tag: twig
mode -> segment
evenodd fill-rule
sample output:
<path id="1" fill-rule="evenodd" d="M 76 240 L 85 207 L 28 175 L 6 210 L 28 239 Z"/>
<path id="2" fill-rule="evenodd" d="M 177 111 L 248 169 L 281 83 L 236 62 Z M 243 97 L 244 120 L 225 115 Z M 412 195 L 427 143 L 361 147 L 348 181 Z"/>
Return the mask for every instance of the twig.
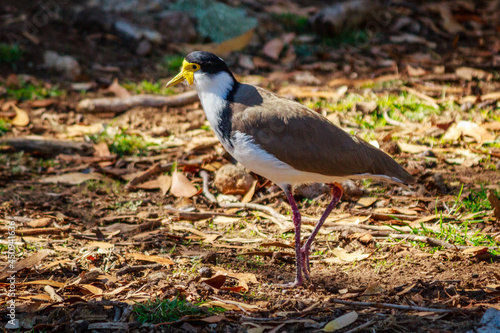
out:
<path id="1" fill-rule="evenodd" d="M 403 127 L 405 126 L 405 123 L 395 120 L 389 117 L 387 109 L 383 111 L 383 116 L 387 123 L 394 126 Z"/>
<path id="2" fill-rule="evenodd" d="M 400 89 L 414 95 L 418 97 L 425 102 L 423 103 L 426 104 L 436 109 L 439 109 L 439 105 L 438 105 L 436 100 L 433 98 L 425 94 L 421 93 L 414 89 L 409 87 L 403 86 Z"/>
<path id="3" fill-rule="evenodd" d="M 287 221 L 286 217 L 278 213 L 277 211 L 270 207 L 258 204 L 246 203 L 219 203 L 220 208 L 241 208 L 257 210 L 265 211 L 275 218 L 282 221 Z"/>
<path id="4" fill-rule="evenodd" d="M 241 305 L 236 302 L 221 299 L 215 296 L 210 297 L 221 302 L 237 306 L 240 310 L 241 309 L 244 313 L 249 314 L 251 313 L 249 312 L 242 307 Z"/>
<path id="5" fill-rule="evenodd" d="M 197 91 L 190 91 L 188 92 L 172 96 L 150 95 L 137 95 L 123 98 L 123 97 L 100 98 L 92 99 L 84 99 L 78 103 L 77 110 L 91 113 L 108 112 L 122 112 L 137 106 L 158 107 L 162 107 L 166 106 L 171 107 L 177 107 L 195 103 L 198 99 Z"/>
<path id="6" fill-rule="evenodd" d="M 357 332 L 374 324 L 376 321 L 377 320 L 373 319 L 369 321 L 350 330 L 345 332 L 346 333 L 353 333 Z"/>
<path id="7" fill-rule="evenodd" d="M 423 242 L 433 246 L 440 246 L 449 249 L 457 249 L 461 250 L 465 249 L 470 248 L 469 246 L 465 246 L 452 244 L 448 242 L 434 238 L 425 236 L 414 235 L 408 234 L 403 234 L 391 233 L 388 237 L 403 239 L 407 240 L 411 240 Z"/>
<path id="8" fill-rule="evenodd" d="M 120 320 L 119 318 L 119 322 L 124 322 L 128 321 L 129 318 L 132 312 L 133 306 L 134 305 L 128 305 L 124 310 L 122 314 Z"/>
<path id="9" fill-rule="evenodd" d="M 385 308 L 401 310 L 410 311 L 433 312 L 441 313 L 460 312 L 470 312 L 475 311 L 479 308 L 465 308 L 443 309 L 414 306 L 400 305 L 396 304 L 384 303 L 364 302 L 348 301 L 331 298 L 328 302 L 347 305 L 351 306 L 368 307 Z"/>
<path id="10" fill-rule="evenodd" d="M 66 233 L 70 232 L 70 228 L 69 226 L 66 227 L 60 228 L 50 227 L 52 228 L 47 228 L 25 229 L 20 229 L 16 230 L 16 234 L 20 236 L 31 236 L 35 235 L 54 234 L 58 235 L 56 234 Z M 0 233 L 7 233 L 8 228 L 0 228 Z"/>
<path id="11" fill-rule="evenodd" d="M 62 302 L 63 300 L 63 298 L 59 295 L 56 292 L 54 288 L 48 285 L 47 284 L 44 288 L 44 289 L 49 295 L 51 299 L 55 302 Z"/>
<path id="12" fill-rule="evenodd" d="M 85 142 L 81 142 L 66 140 L 61 140 L 49 139 L 39 136 L 26 136 L 28 137 L 23 137 L 4 139 L 0 140 L 0 146 L 10 146 L 16 151 L 34 152 L 46 156 L 54 156 L 60 154 L 66 154 L 71 155 L 75 154 L 84 155 L 92 155 L 94 151 L 93 145 Z M 8 152 L 8 150 L 2 150 L 2 152 Z"/>
<path id="13" fill-rule="evenodd" d="M 130 189 L 139 184 L 145 181 L 154 175 L 168 171 L 170 171 L 174 164 L 174 162 L 170 162 L 166 163 L 158 163 L 154 165 L 147 170 L 143 173 L 136 177 L 130 180 L 128 184 L 126 185 L 126 189 Z M 182 161 L 178 161 L 177 164 L 179 166 L 197 166 L 203 164 L 203 160 L 197 159 L 198 160 Z"/>
<path id="14" fill-rule="evenodd" d="M 239 217 L 239 216 L 235 214 L 231 214 L 220 212 L 211 211 L 191 212 L 185 212 L 179 209 L 170 206 L 166 206 L 165 211 L 170 214 L 175 214 L 179 217 L 177 218 L 183 220 L 195 221 L 199 220 L 206 219 L 216 216 Z"/>
<path id="15" fill-rule="evenodd" d="M 210 181 L 210 176 L 208 172 L 204 170 L 202 170 L 201 172 L 200 170 L 200 175 L 203 179 L 203 193 L 208 200 L 213 203 L 217 203 L 217 199 L 216 198 L 210 191 L 208 185 L 209 179 Z"/>
<path id="16" fill-rule="evenodd" d="M 263 201 L 272 199 L 276 197 L 282 196 L 284 194 L 283 191 L 277 191 L 277 192 L 266 195 L 256 199 L 250 202 L 250 203 L 257 204 L 262 202 Z"/>
<path id="17" fill-rule="evenodd" d="M 161 264 L 148 264 L 150 265 L 145 265 L 127 266 L 123 268 L 122 268 L 116 272 L 116 275 L 119 276 L 130 273 L 141 271 L 148 269 L 152 269 L 154 270 L 162 268 L 164 266 Z"/>

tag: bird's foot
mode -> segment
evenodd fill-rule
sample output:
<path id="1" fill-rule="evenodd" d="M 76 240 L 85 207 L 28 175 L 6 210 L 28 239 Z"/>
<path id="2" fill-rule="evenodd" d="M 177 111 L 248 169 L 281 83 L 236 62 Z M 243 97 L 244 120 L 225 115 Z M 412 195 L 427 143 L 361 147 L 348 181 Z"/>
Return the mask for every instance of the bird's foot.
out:
<path id="1" fill-rule="evenodd" d="M 303 274 L 306 280 L 308 280 L 312 289 L 315 289 L 315 285 L 314 285 L 310 276 L 311 269 L 310 268 L 310 262 L 309 258 L 310 248 L 306 248 L 306 246 L 303 246 L 300 251 L 301 251 L 301 255 L 302 265 L 301 264 Z"/>
<path id="2" fill-rule="evenodd" d="M 283 288 L 287 288 L 291 289 L 292 288 L 301 287 L 303 285 L 303 281 L 301 277 L 301 279 L 297 279 L 297 277 L 294 282 L 291 282 L 283 284 L 278 284 L 278 287 Z"/>
<path id="3" fill-rule="evenodd" d="M 309 255 L 310 249 L 305 247 L 302 247 L 300 251 L 301 251 L 302 267 L 302 271 L 304 275 L 304 277 L 308 280 L 310 280 L 310 266 Z"/>

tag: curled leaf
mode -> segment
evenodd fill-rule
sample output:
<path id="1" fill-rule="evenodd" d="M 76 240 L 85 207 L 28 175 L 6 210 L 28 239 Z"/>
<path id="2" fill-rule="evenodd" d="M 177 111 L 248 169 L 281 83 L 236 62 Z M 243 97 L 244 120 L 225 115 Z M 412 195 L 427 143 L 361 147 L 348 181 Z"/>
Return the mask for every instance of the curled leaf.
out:
<path id="1" fill-rule="evenodd" d="M 20 127 L 24 127 L 28 125 L 30 121 L 28 114 L 25 110 L 19 108 L 15 105 L 13 103 L 12 107 L 16 112 L 16 116 L 11 120 L 12 125 Z"/>

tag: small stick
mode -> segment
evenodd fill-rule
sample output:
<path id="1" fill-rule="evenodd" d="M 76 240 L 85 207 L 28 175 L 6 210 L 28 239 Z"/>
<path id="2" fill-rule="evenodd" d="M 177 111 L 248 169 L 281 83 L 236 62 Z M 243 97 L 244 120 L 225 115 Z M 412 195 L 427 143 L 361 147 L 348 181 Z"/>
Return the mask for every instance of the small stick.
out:
<path id="1" fill-rule="evenodd" d="M 149 95 L 136 95 L 123 98 L 124 97 L 114 97 L 90 99 L 84 99 L 79 102 L 76 109 L 81 112 L 95 113 L 104 112 L 122 112 L 137 106 L 157 107 L 158 108 L 166 106 L 169 107 L 177 107 L 195 103 L 198 99 L 197 91 L 191 91 L 173 96 Z"/>
<path id="2" fill-rule="evenodd" d="M 448 242 L 434 238 L 425 236 L 414 235 L 408 234 L 403 234 L 405 235 L 394 233 L 390 233 L 389 237 L 402 239 L 409 240 L 420 241 L 428 244 L 434 246 L 440 246 L 449 249 L 457 249 L 462 250 L 468 248 L 469 248 L 469 246 L 465 246 L 452 244 Z"/>
<path id="3" fill-rule="evenodd" d="M 377 320 L 373 319 L 369 321 L 350 330 L 344 333 L 354 333 L 359 331 L 370 326 L 376 322 L 376 321 Z"/>
<path id="4" fill-rule="evenodd" d="M 119 276 L 130 273 L 141 271 L 148 269 L 158 269 L 164 266 L 161 265 L 163 264 L 150 264 L 148 265 L 141 265 L 131 266 L 127 266 L 121 269 L 116 272 L 116 275 Z"/>
<path id="5" fill-rule="evenodd" d="M 208 200 L 213 203 L 218 203 L 217 199 L 216 198 L 210 191 L 208 185 L 209 179 L 210 181 L 210 176 L 208 172 L 204 170 L 202 170 L 201 172 L 200 170 L 200 175 L 203 179 L 203 193 Z"/>
<path id="6" fill-rule="evenodd" d="M 273 193 L 263 196 L 252 201 L 249 203 L 257 204 L 262 202 L 263 201 L 275 198 L 283 195 L 284 194 L 283 191 L 280 191 Z"/>
<path id="7" fill-rule="evenodd" d="M 245 313 L 247 314 L 251 314 L 249 312 L 242 307 L 241 306 L 241 305 L 236 302 L 221 299 L 215 296 L 212 296 L 212 298 L 221 302 L 237 306 L 240 309 Z"/>
<path id="8" fill-rule="evenodd" d="M 259 210 L 264 211 L 268 213 L 275 218 L 279 220 L 286 221 L 286 217 L 278 213 L 277 211 L 270 207 L 258 204 L 246 203 L 219 203 L 220 208 L 241 208 Z"/>
<path id="9" fill-rule="evenodd" d="M 57 235 L 63 233 L 67 233 L 71 231 L 69 225 L 68 227 L 58 228 L 53 227 L 47 228 L 25 229 L 20 229 L 16 230 L 16 234 L 20 236 L 29 236 L 38 235 L 51 234 L 55 234 Z M 6 233 L 8 229 L 6 228 L 0 228 L 0 233 Z"/>
<path id="10" fill-rule="evenodd" d="M 477 310 L 479 308 L 466 308 L 468 309 L 462 308 L 460 309 L 456 308 L 452 309 L 444 309 L 432 308 L 416 306 L 412 306 L 384 303 L 362 302 L 340 300 L 332 298 L 329 301 L 333 303 L 348 305 L 353 306 L 367 307 L 386 308 L 393 309 L 410 311 L 433 312 L 441 313 L 460 312 L 469 312 Z"/>
<path id="11" fill-rule="evenodd" d="M 154 165 L 140 175 L 130 180 L 128 184 L 126 185 L 126 189 L 130 189 L 139 184 L 145 181 L 154 175 L 168 171 L 170 171 L 175 162 L 170 162 L 168 163 L 158 163 Z M 203 160 L 191 160 L 189 161 L 178 161 L 176 166 L 184 166 L 188 165 L 193 166 L 197 166 L 203 164 Z"/>

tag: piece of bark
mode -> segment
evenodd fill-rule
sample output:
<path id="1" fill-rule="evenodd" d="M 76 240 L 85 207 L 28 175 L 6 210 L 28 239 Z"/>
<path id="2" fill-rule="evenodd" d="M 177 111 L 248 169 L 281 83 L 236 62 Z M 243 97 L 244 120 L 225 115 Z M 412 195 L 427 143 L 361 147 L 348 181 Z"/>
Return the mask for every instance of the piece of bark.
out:
<path id="1" fill-rule="evenodd" d="M 78 103 L 77 110 L 81 112 L 95 113 L 106 112 L 114 112 L 116 113 L 125 111 L 134 107 L 142 106 L 151 107 L 161 107 L 165 106 L 172 107 L 177 107 L 187 105 L 195 102 L 199 99 L 196 91 L 190 91 L 188 92 L 172 96 L 150 95 L 136 95 L 124 98 L 118 97 L 87 99 L 82 100 Z"/>
<path id="2" fill-rule="evenodd" d="M 64 154 L 71 155 L 76 154 L 89 156 L 93 154 L 94 150 L 93 146 L 90 143 L 65 140 L 48 139 L 48 138 L 33 136 L 29 136 L 23 137 L 0 139 L 0 146 L 4 145 L 12 147 L 16 151 L 23 151 L 33 153 L 37 153 L 46 156 L 55 156 L 59 154 Z M 8 153 L 8 150 L 3 151 Z"/>

